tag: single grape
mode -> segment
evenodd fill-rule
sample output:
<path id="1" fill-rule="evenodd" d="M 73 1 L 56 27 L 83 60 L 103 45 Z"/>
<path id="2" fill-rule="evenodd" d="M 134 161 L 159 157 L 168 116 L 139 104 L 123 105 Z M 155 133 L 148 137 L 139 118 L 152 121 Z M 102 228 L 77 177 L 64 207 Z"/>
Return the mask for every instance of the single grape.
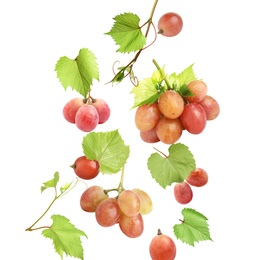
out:
<path id="1" fill-rule="evenodd" d="M 136 216 L 131 217 L 124 215 L 126 214 L 121 214 L 121 216 L 119 222 L 119 226 L 122 232 L 128 237 L 132 238 L 136 238 L 140 236 L 143 232 L 144 228 L 144 222 L 141 214 L 137 214 Z"/>
<path id="2" fill-rule="evenodd" d="M 141 203 L 140 198 L 138 195 L 138 194 L 131 190 L 124 190 L 119 194 L 118 199 L 118 204 L 121 210 L 125 215 L 130 217 L 135 216 L 140 213 Z"/>
<path id="3" fill-rule="evenodd" d="M 185 182 L 181 182 L 183 183 L 176 183 L 174 187 L 174 195 L 177 202 L 181 204 L 187 204 L 191 201 L 193 197 L 193 193 L 191 188 L 189 184 Z"/>
<path id="4" fill-rule="evenodd" d="M 67 102 L 63 108 L 63 115 L 66 120 L 71 123 L 75 123 L 75 116 L 79 108 L 85 104 L 84 99 L 80 98 L 74 98 Z"/>
<path id="5" fill-rule="evenodd" d="M 151 241 L 149 248 L 150 255 L 152 260 L 174 260 L 176 256 L 176 246 L 172 238 L 169 236 L 161 233 L 160 229 L 158 232 L 158 233 Z"/>
<path id="6" fill-rule="evenodd" d="M 104 227 L 109 227 L 114 225 L 118 223 L 120 219 L 121 213 L 121 211 L 117 201 L 115 198 L 107 198 L 99 203 L 96 208 L 95 213 L 96 220 L 98 223 L 100 225 Z"/>
<path id="7" fill-rule="evenodd" d="M 207 88 L 208 90 L 206 83 L 201 80 L 193 80 L 187 84 L 188 89 L 192 92 L 193 96 L 189 96 L 185 97 L 186 100 L 191 103 L 197 103 L 204 99 L 207 93 Z"/>
<path id="8" fill-rule="evenodd" d="M 95 160 L 90 160 L 85 157 L 87 156 L 79 156 L 75 161 L 70 167 L 74 169 L 75 174 L 82 179 L 87 180 L 89 180 L 95 178 L 99 173 L 100 164 Z"/>
<path id="9" fill-rule="evenodd" d="M 199 134 L 205 129 L 207 120 L 206 118 L 206 114 L 202 106 L 197 103 L 189 103 L 187 104 L 186 104 L 183 112 L 179 118 L 180 118 L 182 125 L 189 133 L 195 134 Z"/>
<path id="10" fill-rule="evenodd" d="M 157 103 L 153 103 L 150 105 L 146 104 L 138 107 L 135 114 L 135 123 L 137 128 L 141 131 L 147 131 L 153 129 L 156 125 L 161 115 L 160 111 L 158 107 Z"/>
<path id="11" fill-rule="evenodd" d="M 180 33 L 183 27 L 183 21 L 180 15 L 174 12 L 168 12 L 161 16 L 159 20 L 158 21 L 158 33 L 164 36 L 169 37 L 175 36 Z"/>
<path id="12" fill-rule="evenodd" d="M 75 117 L 75 123 L 77 127 L 81 130 L 85 132 L 90 132 L 94 130 L 98 124 L 99 122 L 99 116 L 97 111 L 95 107 L 91 105 L 87 104 L 86 104 L 82 106 L 78 109 L 78 110 Z"/>
<path id="13" fill-rule="evenodd" d="M 196 170 L 191 172 L 187 178 L 186 177 L 186 182 L 193 186 L 200 187 L 204 186 L 208 181 L 208 175 L 206 171 L 204 169 L 200 168 L 196 168 Z"/>
<path id="14" fill-rule="evenodd" d="M 206 95 L 204 99 L 202 99 L 199 103 L 203 108 L 206 114 L 207 121 L 208 120 L 212 120 L 218 117 L 218 116 L 220 112 L 220 107 L 217 101 L 212 97 L 208 95 Z"/>
<path id="15" fill-rule="evenodd" d="M 103 200 L 108 198 L 108 194 L 106 193 L 105 192 L 103 188 L 97 185 L 95 185 L 86 189 L 82 194 L 80 198 L 80 205 L 83 210 L 87 212 L 95 212 L 96 210 L 97 205 Z"/>
<path id="16" fill-rule="evenodd" d="M 140 136 L 143 141 L 147 143 L 156 143 L 160 141 L 160 140 L 157 135 L 156 128 L 154 127 L 153 129 L 145 131 L 140 131 Z"/>
<path id="17" fill-rule="evenodd" d="M 136 193 L 137 193 L 140 198 L 141 204 L 140 210 L 140 214 L 144 215 L 149 214 L 152 210 L 153 208 L 153 204 L 151 199 L 149 195 L 144 191 L 138 188 L 135 188 L 131 190 L 135 192 Z"/>
<path id="18" fill-rule="evenodd" d="M 172 144 L 179 140 L 180 136 L 181 137 L 183 129 L 181 122 L 179 118 L 174 119 L 170 119 L 165 117 L 162 117 L 159 121 L 156 126 L 156 131 L 157 135 L 161 142 L 165 143 L 166 144 Z"/>
<path id="19" fill-rule="evenodd" d="M 185 103 L 181 95 L 177 92 L 173 90 L 171 90 L 163 92 L 159 98 L 158 103 L 158 107 L 161 113 L 166 117 L 172 119 L 178 118 L 181 114 L 183 112 Z"/>
<path id="20" fill-rule="evenodd" d="M 98 113 L 99 117 L 99 122 L 97 123 L 101 124 L 105 123 L 109 118 L 111 113 L 109 105 L 103 99 L 97 98 L 98 99 L 93 99 L 90 103 L 89 101 L 89 105 L 91 105 L 95 107 Z"/>

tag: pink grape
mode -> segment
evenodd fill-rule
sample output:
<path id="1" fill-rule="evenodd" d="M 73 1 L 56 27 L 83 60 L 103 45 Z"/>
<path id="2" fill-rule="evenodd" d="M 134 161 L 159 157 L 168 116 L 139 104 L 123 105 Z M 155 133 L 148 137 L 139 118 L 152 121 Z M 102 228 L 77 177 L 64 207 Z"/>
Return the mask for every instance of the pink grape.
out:
<path id="1" fill-rule="evenodd" d="M 108 194 L 106 193 L 105 192 L 103 188 L 97 185 L 95 185 L 86 189 L 82 194 L 80 198 L 80 205 L 83 210 L 87 212 L 95 212 L 96 210 L 97 205 L 103 200 L 108 198 Z"/>
<path id="2" fill-rule="evenodd" d="M 99 122 L 99 116 L 97 111 L 95 107 L 91 105 L 87 104 L 86 104 L 82 106 L 78 109 L 78 110 L 75 117 L 75 123 L 77 127 L 81 130 L 85 132 L 90 132 L 94 130 L 98 124 Z"/>
<path id="3" fill-rule="evenodd" d="M 118 223 L 120 219 L 121 213 L 121 211 L 117 201 L 115 198 L 108 198 L 106 199 L 101 201 L 97 206 L 95 212 L 95 216 L 98 223 L 100 225 L 104 227 L 109 227 L 114 225 Z"/>
<path id="4" fill-rule="evenodd" d="M 85 104 L 84 99 L 80 98 L 74 98 L 65 104 L 65 105 L 63 109 L 63 115 L 66 120 L 71 123 L 75 123 L 75 116 L 79 108 Z"/>
<path id="5" fill-rule="evenodd" d="M 161 113 L 166 117 L 172 119 L 178 118 L 181 114 L 183 112 L 185 103 L 182 97 L 178 92 L 171 90 L 163 92 L 158 100 L 158 106 Z"/>
<path id="6" fill-rule="evenodd" d="M 165 117 L 162 117 L 159 121 L 156 126 L 156 129 L 157 135 L 161 142 L 165 143 L 166 144 L 172 144 L 179 140 L 180 136 L 181 138 L 183 128 L 181 122 L 179 118 L 174 119 L 170 119 Z"/>
<path id="7" fill-rule="evenodd" d="M 158 33 L 159 33 L 164 36 L 169 37 L 175 36 L 180 33 L 183 27 L 183 21 L 180 15 L 176 13 L 172 12 L 168 12 L 161 16 L 159 20 L 158 21 Z"/>
<path id="8" fill-rule="evenodd" d="M 176 256 L 176 246 L 172 238 L 167 235 L 160 233 L 154 237 L 153 238 L 150 243 L 149 248 L 150 255 L 152 260 L 174 260 Z"/>
<path id="9" fill-rule="evenodd" d="M 141 131 L 147 131 L 153 129 L 159 120 L 161 114 L 159 109 L 157 103 L 153 103 L 150 105 L 146 104 L 138 107 L 135 114 L 135 123 L 137 128 Z"/>
<path id="10" fill-rule="evenodd" d="M 196 168 L 196 170 L 191 172 L 187 178 L 186 177 L 186 182 L 193 186 L 200 187 L 204 186 L 208 181 L 208 175 L 206 171 L 204 169 L 200 168 Z"/>
<path id="11" fill-rule="evenodd" d="M 136 216 L 131 217 L 124 215 L 126 214 L 121 214 L 121 216 L 119 222 L 119 226 L 122 232 L 127 236 L 131 238 L 136 238 L 140 236 L 143 232 L 144 228 L 144 222 L 141 214 L 137 214 Z"/>
<path id="12" fill-rule="evenodd" d="M 217 101 L 212 97 L 208 95 L 206 95 L 204 99 L 202 99 L 199 103 L 203 108 L 206 114 L 206 119 L 209 120 L 213 120 L 218 117 L 218 116 L 220 112 L 220 107 Z"/>
<path id="13" fill-rule="evenodd" d="M 109 105 L 103 99 L 97 98 L 98 99 L 93 99 L 89 104 L 95 107 L 98 113 L 99 117 L 99 122 L 97 123 L 101 124 L 105 123 L 109 118 L 111 113 Z"/>
<path id="14" fill-rule="evenodd" d="M 140 136 L 143 141 L 147 143 L 156 143 L 160 141 L 160 140 L 157 135 L 156 128 L 154 127 L 153 129 L 145 131 L 140 131 Z"/>
<path id="15" fill-rule="evenodd" d="M 181 182 L 183 183 L 176 183 L 174 187 L 174 195 L 177 202 L 181 204 L 187 204 L 191 201 L 193 197 L 193 193 L 191 188 L 189 184 L 185 182 Z"/>
<path id="16" fill-rule="evenodd" d="M 188 96 L 185 98 L 188 102 L 193 103 L 197 103 L 204 99 L 207 93 L 207 88 L 208 90 L 206 83 L 201 80 L 193 80 L 187 84 L 187 86 L 191 92 L 192 92 L 193 96 Z"/>
<path id="17" fill-rule="evenodd" d="M 202 106 L 197 103 L 189 103 L 187 104 L 186 104 L 183 112 L 179 118 L 180 118 L 182 125 L 187 131 L 193 134 L 199 134 L 205 129 L 207 120 L 206 118 L 206 114 Z"/>
<path id="18" fill-rule="evenodd" d="M 141 202 L 140 213 L 140 214 L 144 215 L 148 214 L 152 211 L 153 207 L 153 204 L 151 199 L 147 192 L 144 191 L 138 188 L 135 188 L 131 190 L 138 194 L 139 197 Z"/>

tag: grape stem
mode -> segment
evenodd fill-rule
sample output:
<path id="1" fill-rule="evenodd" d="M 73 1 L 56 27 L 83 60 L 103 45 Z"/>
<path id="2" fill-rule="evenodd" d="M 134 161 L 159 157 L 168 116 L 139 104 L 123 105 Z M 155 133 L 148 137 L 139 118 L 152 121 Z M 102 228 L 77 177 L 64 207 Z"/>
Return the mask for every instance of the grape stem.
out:
<path id="1" fill-rule="evenodd" d="M 170 84 L 168 80 L 163 72 L 161 68 L 155 59 L 152 60 L 152 61 L 158 70 L 160 74 L 164 80 L 166 84 L 168 90 L 169 89 L 171 88 L 170 85 Z"/>

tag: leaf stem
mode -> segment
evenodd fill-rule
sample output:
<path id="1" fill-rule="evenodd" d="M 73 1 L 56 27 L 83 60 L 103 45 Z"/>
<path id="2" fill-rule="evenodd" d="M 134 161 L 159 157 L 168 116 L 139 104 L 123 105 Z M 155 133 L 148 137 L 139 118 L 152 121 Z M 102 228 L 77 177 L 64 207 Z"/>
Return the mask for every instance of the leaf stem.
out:
<path id="1" fill-rule="evenodd" d="M 156 148 L 154 146 L 153 149 L 154 149 L 161 154 L 166 158 L 168 158 L 168 156 Z"/>

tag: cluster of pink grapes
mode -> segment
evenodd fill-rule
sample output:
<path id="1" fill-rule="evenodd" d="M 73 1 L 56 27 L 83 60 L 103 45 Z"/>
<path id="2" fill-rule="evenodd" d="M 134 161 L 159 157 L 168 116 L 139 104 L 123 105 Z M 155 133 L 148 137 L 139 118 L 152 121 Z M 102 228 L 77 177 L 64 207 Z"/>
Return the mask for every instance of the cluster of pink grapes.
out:
<path id="1" fill-rule="evenodd" d="M 174 90 L 167 90 L 163 92 L 157 101 L 151 104 L 145 104 L 138 107 L 135 114 L 135 123 L 137 128 L 140 132 L 140 136 L 143 141 L 149 143 L 155 143 L 160 141 L 166 144 L 172 144 L 179 140 L 184 130 L 185 130 L 192 134 L 200 134 L 205 129 L 207 121 L 215 119 L 219 115 L 220 109 L 218 102 L 211 96 L 207 95 L 207 85 L 201 80 L 193 80 L 186 85 L 192 94 L 192 96 L 183 97 L 180 93 Z"/>
<path id="2" fill-rule="evenodd" d="M 146 192 L 142 190 L 137 188 L 130 190 L 123 190 L 119 192 L 117 197 L 109 197 L 108 190 L 104 190 L 101 186 L 95 185 L 86 189 L 81 196 L 80 201 L 80 205 L 82 209 L 86 212 L 91 212 L 95 214 L 95 217 L 98 224 L 103 227 L 110 227 L 118 224 L 121 231 L 128 237 L 132 238 L 136 238 L 140 236 L 143 232 L 144 228 L 144 223 L 142 215 L 149 214 L 152 210 L 153 207 L 151 198 Z"/>
<path id="3" fill-rule="evenodd" d="M 98 98 L 98 99 L 89 98 L 88 100 L 80 98 L 73 98 L 64 106 L 63 111 L 63 115 L 65 119 L 69 122 L 74 124 L 81 130 L 85 132 L 91 132 L 96 128 L 98 124 L 103 124 L 109 119 L 110 115 L 110 108 L 106 102 L 102 99 Z"/>
<path id="4" fill-rule="evenodd" d="M 200 168 L 196 168 L 196 170 L 191 172 L 184 182 L 178 183 L 175 184 L 174 189 L 174 196 L 177 202 L 181 204 L 188 204 L 193 198 L 193 191 L 191 186 L 196 187 L 201 187 L 207 184 L 208 180 L 208 175 L 206 171 L 204 169 Z"/>

